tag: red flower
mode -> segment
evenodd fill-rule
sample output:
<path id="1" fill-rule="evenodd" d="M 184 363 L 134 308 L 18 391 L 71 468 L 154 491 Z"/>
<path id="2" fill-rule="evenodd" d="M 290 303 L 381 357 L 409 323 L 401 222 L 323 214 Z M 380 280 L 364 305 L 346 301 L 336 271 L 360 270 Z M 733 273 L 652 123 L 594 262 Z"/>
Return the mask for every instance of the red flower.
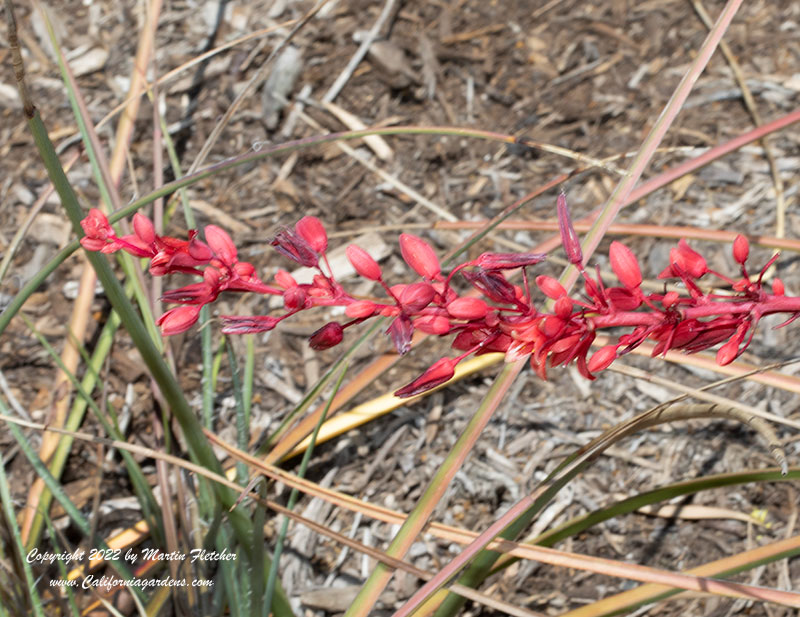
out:
<path id="1" fill-rule="evenodd" d="M 330 348 L 339 344 L 343 339 L 343 328 L 338 322 L 329 322 L 310 336 L 309 343 L 311 348 L 318 351 Z"/>
<path id="2" fill-rule="evenodd" d="M 327 250 L 328 238 L 324 227 L 318 218 L 311 216 L 305 216 L 295 224 L 295 230 L 298 235 L 303 238 L 312 249 L 318 253 L 323 253 Z"/>
<path id="3" fill-rule="evenodd" d="M 744 265 L 748 258 L 749 254 L 749 241 L 745 236 L 738 234 L 734 240 L 732 247 L 733 256 L 736 262 L 742 265 Z"/>
<path id="4" fill-rule="evenodd" d="M 348 259 L 358 274 L 365 278 L 376 281 L 380 280 L 382 276 L 381 268 L 378 264 L 367 252 L 356 245 L 349 245 L 346 249 L 346 254 Z"/>
<path id="5" fill-rule="evenodd" d="M 450 380 L 454 375 L 457 360 L 450 358 L 442 358 L 436 362 L 430 367 L 419 377 L 411 383 L 404 387 L 394 392 L 394 395 L 400 398 L 406 398 L 426 392 Z"/>
<path id="6" fill-rule="evenodd" d="M 436 278 L 441 271 L 438 259 L 432 247 L 422 239 L 412 234 L 402 233 L 399 238 L 400 247 L 403 258 L 410 267 L 422 277 L 430 280 Z"/>
<path id="7" fill-rule="evenodd" d="M 659 274 L 658 278 L 666 278 L 679 276 L 683 273 L 694 279 L 700 278 L 708 272 L 706 261 L 701 255 L 689 247 L 685 240 L 680 239 L 677 247 L 670 250 L 670 265 L 663 271 Z"/>
<path id="8" fill-rule="evenodd" d="M 490 309 L 483 299 L 471 297 L 458 298 L 450 302 L 446 307 L 449 314 L 456 319 L 465 320 L 474 320 L 484 318 Z"/>
<path id="9" fill-rule="evenodd" d="M 205 235 L 208 245 L 214 252 L 220 261 L 227 266 L 231 266 L 237 262 L 237 250 L 230 236 L 223 230 L 215 225 L 209 225 L 205 227 Z"/>
<path id="10" fill-rule="evenodd" d="M 156 323 L 160 328 L 163 335 L 168 336 L 180 333 L 186 331 L 197 321 L 201 307 L 196 305 L 185 305 L 170 310 L 161 315 Z"/>
<path id="11" fill-rule="evenodd" d="M 637 259 L 629 247 L 617 241 L 613 241 L 610 246 L 609 255 L 610 263 L 613 271 L 622 284 L 629 289 L 634 289 L 639 287 L 642 282 L 642 276 Z"/>
<path id="12" fill-rule="evenodd" d="M 133 226 L 136 234 L 146 245 L 150 245 L 155 242 L 157 237 L 155 231 L 152 221 L 145 216 L 137 212 L 133 218 Z"/>

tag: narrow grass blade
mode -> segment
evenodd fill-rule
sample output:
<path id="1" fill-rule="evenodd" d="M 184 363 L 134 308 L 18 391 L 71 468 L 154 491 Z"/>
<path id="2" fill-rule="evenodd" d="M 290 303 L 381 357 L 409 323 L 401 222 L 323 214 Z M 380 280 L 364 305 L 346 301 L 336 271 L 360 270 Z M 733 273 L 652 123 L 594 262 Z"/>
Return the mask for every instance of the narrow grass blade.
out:
<path id="1" fill-rule="evenodd" d="M 519 372 L 524 367 L 524 361 L 506 365 L 475 412 L 472 418 L 430 482 L 406 521 L 397 533 L 386 551 L 390 557 L 402 558 L 408 550 L 428 521 L 430 516 L 442 497 L 454 475 L 460 468 Z M 391 569 L 379 564 L 362 587 L 352 606 L 346 613 L 346 617 L 355 617 L 369 614 L 393 574 Z"/>

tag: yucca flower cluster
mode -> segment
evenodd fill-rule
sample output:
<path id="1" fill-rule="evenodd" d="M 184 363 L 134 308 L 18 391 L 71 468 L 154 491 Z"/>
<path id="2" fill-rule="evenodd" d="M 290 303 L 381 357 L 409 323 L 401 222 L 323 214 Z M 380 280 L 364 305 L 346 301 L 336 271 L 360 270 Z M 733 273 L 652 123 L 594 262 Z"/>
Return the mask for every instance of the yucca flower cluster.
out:
<path id="1" fill-rule="evenodd" d="M 388 285 L 379 264 L 364 250 L 353 243 L 345 252 L 358 275 L 379 284 L 386 296 L 380 299 L 351 296 L 335 278 L 327 259 L 328 238 L 323 224 L 314 216 L 302 217 L 293 228 L 282 229 L 270 243 L 289 260 L 318 271 L 310 284 L 299 284 L 287 270 L 277 270 L 272 286 L 260 281 L 252 264 L 238 260 L 237 250 L 227 232 L 212 224 L 204 228 L 205 242 L 192 230 L 187 240 L 156 235 L 152 222 L 140 213 L 133 218 L 134 234 L 118 237 L 102 212 L 92 209 L 82 223 L 85 234 L 80 243 L 88 250 L 110 253 L 121 250 L 150 260 L 150 273 L 156 276 L 177 272 L 198 275 L 202 281 L 164 293 L 163 302 L 180 305 L 165 312 L 157 322 L 165 336 L 186 331 L 197 321 L 201 307 L 216 300 L 220 293 L 231 291 L 283 296 L 283 311 L 276 315 L 222 316 L 223 334 L 267 332 L 294 314 L 320 306 L 342 306 L 347 320 L 327 322 L 310 336 L 309 345 L 319 351 L 342 343 L 345 329 L 380 315 L 391 320 L 386 331 L 399 355 L 409 352 L 414 332 L 453 337 L 452 347 L 461 354 L 437 360 L 417 379 L 394 393 L 405 398 L 433 389 L 453 378 L 456 365 L 470 355 L 501 351 L 509 362 L 529 355 L 532 368 L 545 380 L 547 368 L 574 362 L 587 379 L 648 339 L 655 341 L 654 356 L 673 349 L 695 352 L 721 344 L 716 356 L 718 364 L 729 364 L 749 346 L 762 315 L 788 313 L 784 326 L 800 316 L 800 298 L 786 296 L 783 283 L 775 277 L 768 289 L 762 278 L 777 254 L 753 278 L 748 271 L 749 241 L 739 234 L 733 244 L 733 257 L 741 269 L 735 279 L 710 270 L 705 259 L 682 239 L 670 253 L 670 262 L 658 278 L 679 279 L 686 292 L 645 293 L 638 259 L 628 247 L 617 240 L 610 244 L 609 262 L 621 285 L 606 288 L 598 272 L 593 277 L 584 268 L 580 244 L 570 219 L 563 192 L 556 203 L 562 240 L 569 261 L 581 271 L 584 294 L 571 296 L 557 279 L 542 273 L 531 281 L 528 269 L 547 257 L 537 253 L 485 253 L 444 273 L 432 247 L 421 238 L 404 232 L 398 239 L 404 262 L 421 278 L 417 282 Z M 614 342 L 588 354 L 598 330 L 623 329 Z M 704 290 L 698 283 L 706 274 L 717 278 L 727 293 Z M 453 287 L 459 277 L 479 293 L 461 293 Z M 514 271 L 521 271 L 520 285 L 508 280 Z"/>

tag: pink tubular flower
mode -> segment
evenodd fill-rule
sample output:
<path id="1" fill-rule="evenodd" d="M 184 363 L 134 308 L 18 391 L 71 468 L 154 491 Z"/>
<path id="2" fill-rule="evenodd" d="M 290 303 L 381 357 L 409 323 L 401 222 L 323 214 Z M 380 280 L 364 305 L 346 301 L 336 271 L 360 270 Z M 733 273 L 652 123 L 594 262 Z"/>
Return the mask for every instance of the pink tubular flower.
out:
<path id="1" fill-rule="evenodd" d="M 399 238 L 400 247 L 403 258 L 410 267 L 421 276 L 429 280 L 435 279 L 441 271 L 438 259 L 434 251 L 430 245 L 422 239 L 417 236 L 406 233 L 402 233 Z"/>
<path id="2" fill-rule="evenodd" d="M 237 251 L 230 236 L 223 230 L 215 225 L 209 225 L 205 227 L 205 234 L 206 240 L 209 246 L 223 264 L 230 266 L 237 262 Z"/>
<path id="3" fill-rule="evenodd" d="M 408 398 L 428 391 L 450 380 L 454 376 L 457 360 L 450 358 L 442 358 L 436 362 L 430 367 L 419 377 L 411 383 L 404 387 L 394 392 L 394 395 L 400 398 Z"/>
<path id="4" fill-rule="evenodd" d="M 338 322 L 329 322 L 312 334 L 309 340 L 309 344 L 311 348 L 318 351 L 330 348 L 339 344 L 343 339 L 343 328 Z"/>
<path id="5" fill-rule="evenodd" d="M 327 250 L 328 240 L 324 226 L 319 219 L 313 216 L 305 216 L 295 224 L 295 230 L 298 235 L 303 238 L 310 247 L 319 254 L 323 253 Z"/>
<path id="6" fill-rule="evenodd" d="M 184 332 L 190 328 L 198 319 L 200 310 L 200 306 L 192 305 L 185 305 L 167 311 L 158 319 L 156 323 L 160 328 L 163 335 L 168 336 Z"/>
<path id="7" fill-rule="evenodd" d="M 382 275 L 381 269 L 377 262 L 364 250 L 356 245 L 349 245 L 346 249 L 346 256 L 358 274 L 370 280 L 377 281 L 381 279 Z"/>

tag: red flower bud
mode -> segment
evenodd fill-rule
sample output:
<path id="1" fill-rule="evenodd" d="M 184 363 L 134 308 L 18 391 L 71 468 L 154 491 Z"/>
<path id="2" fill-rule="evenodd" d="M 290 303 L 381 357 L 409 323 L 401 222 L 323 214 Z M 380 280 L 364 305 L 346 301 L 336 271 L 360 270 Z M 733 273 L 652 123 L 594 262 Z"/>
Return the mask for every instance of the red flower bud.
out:
<path id="1" fill-rule="evenodd" d="M 548 350 L 554 354 L 560 353 L 573 348 L 581 340 L 581 334 L 574 334 L 554 342 Z M 558 364 L 554 360 L 553 365 Z"/>
<path id="2" fill-rule="evenodd" d="M 614 287 L 606 290 L 607 298 L 615 310 L 628 311 L 636 309 L 642 304 L 641 295 L 639 290 L 620 287 Z"/>
<path id="3" fill-rule="evenodd" d="M 377 281 L 381 279 L 382 275 L 381 269 L 377 262 L 364 250 L 356 245 L 349 245 L 346 249 L 346 254 L 348 259 L 358 274 L 367 279 Z"/>
<path id="4" fill-rule="evenodd" d="M 339 344 L 343 339 L 343 328 L 338 322 L 329 322 L 310 336 L 309 343 L 311 348 L 318 351 L 330 348 Z"/>
<path id="5" fill-rule="evenodd" d="M 737 263 L 744 265 L 748 258 L 749 254 L 749 240 L 744 236 L 739 233 L 734 240 L 732 249 L 734 258 Z"/>
<path id="6" fill-rule="evenodd" d="M 298 286 L 294 286 L 286 290 L 283 295 L 285 309 L 292 311 L 299 310 L 310 306 L 308 295 L 304 289 Z"/>
<path id="7" fill-rule="evenodd" d="M 298 235 L 303 238 L 310 247 L 318 253 L 323 253 L 327 250 L 328 238 L 324 227 L 319 219 L 313 216 L 305 216 L 298 221 L 295 225 L 295 230 Z"/>
<path id="8" fill-rule="evenodd" d="M 680 297 L 678 293 L 674 291 L 670 291 L 665 293 L 663 297 L 661 302 L 665 309 L 667 309 L 674 305 Z"/>
<path id="9" fill-rule="evenodd" d="M 209 246 L 220 260 L 226 265 L 231 266 L 237 261 L 237 250 L 230 237 L 224 230 L 215 225 L 209 225 L 205 227 L 205 234 L 206 240 Z"/>
<path id="10" fill-rule="evenodd" d="M 774 296 L 775 295 L 781 296 L 785 295 L 785 287 L 783 281 L 779 278 L 775 277 L 772 281 L 772 287 Z"/>
<path id="11" fill-rule="evenodd" d="M 701 278 L 708 270 L 705 259 L 698 253 L 689 247 L 685 240 L 681 239 L 678 244 L 678 247 L 670 250 L 670 262 L 676 265 L 691 278 Z"/>
<path id="12" fill-rule="evenodd" d="M 403 258 L 410 267 L 422 277 L 428 279 L 434 279 L 441 271 L 438 259 L 434 251 L 430 245 L 422 239 L 412 234 L 402 233 L 399 238 L 399 242 Z"/>
<path id="13" fill-rule="evenodd" d="M 197 321 L 201 307 L 194 305 L 185 305 L 170 310 L 161 315 L 156 323 L 160 328 L 163 335 L 167 336 L 177 334 L 186 331 Z"/>
<path id="14" fill-rule="evenodd" d="M 554 305 L 554 314 L 565 321 L 569 318 L 572 313 L 573 305 L 572 300 L 568 296 L 564 295 L 557 300 Z"/>
<path id="15" fill-rule="evenodd" d="M 105 215 L 98 208 L 91 208 L 86 217 L 80 222 L 86 237 L 104 241 L 107 238 L 115 235 Z"/>
<path id="16" fill-rule="evenodd" d="M 376 305 L 374 302 L 367 300 L 359 300 L 361 301 L 356 301 L 348 305 L 345 309 L 345 314 L 349 317 L 355 319 L 360 319 L 373 315 L 376 309 Z"/>
<path id="17" fill-rule="evenodd" d="M 147 217 L 137 212 L 133 218 L 133 225 L 135 233 L 142 241 L 148 245 L 152 244 L 155 240 L 156 236 L 153 224 Z"/>
<path id="18" fill-rule="evenodd" d="M 449 314 L 457 319 L 466 320 L 470 320 L 481 319 L 486 316 L 490 309 L 486 302 L 479 298 L 469 297 L 462 297 L 451 301 L 446 307 Z"/>
<path id="19" fill-rule="evenodd" d="M 739 353 L 739 345 L 740 341 L 735 337 L 721 346 L 716 355 L 716 362 L 721 366 L 726 366 L 735 360 Z"/>
<path id="20" fill-rule="evenodd" d="M 597 372 L 606 368 L 611 365 L 616 358 L 617 354 L 617 345 L 608 345 L 603 347 L 593 354 L 588 363 L 587 367 L 589 372 Z"/>
<path id="21" fill-rule="evenodd" d="M 630 248 L 618 241 L 613 241 L 610 246 L 609 255 L 610 262 L 612 269 L 617 277 L 624 286 L 630 289 L 638 288 L 642 281 L 642 277 L 638 261 Z"/>
<path id="22" fill-rule="evenodd" d="M 535 281 L 540 290 L 549 298 L 556 300 L 563 296 L 568 295 L 565 289 L 555 278 L 545 275 L 541 275 L 536 277 Z"/>
<path id="23" fill-rule="evenodd" d="M 436 362 L 429 368 L 418 378 L 411 383 L 395 392 L 394 395 L 400 398 L 407 398 L 430 390 L 452 379 L 457 360 L 449 358 L 442 358 Z"/>
<path id="24" fill-rule="evenodd" d="M 292 275 L 283 269 L 279 269 L 274 276 L 275 281 L 281 288 L 287 289 L 298 285 L 296 281 Z"/>
<path id="25" fill-rule="evenodd" d="M 399 297 L 404 310 L 412 314 L 416 313 L 430 304 L 435 295 L 435 291 L 429 283 L 423 282 L 419 282 L 413 284 L 407 285 L 402 291 Z"/>
<path id="26" fill-rule="evenodd" d="M 557 214 L 561 239 L 567 255 L 568 261 L 574 265 L 578 266 L 582 265 L 583 257 L 579 238 L 573 226 L 567 203 L 566 196 L 562 189 L 557 199 Z"/>
<path id="27" fill-rule="evenodd" d="M 414 319 L 413 324 L 414 328 L 418 329 L 423 332 L 434 335 L 442 335 L 447 334 L 450 330 L 450 322 L 448 318 L 442 315 L 437 314 L 435 315 L 423 315 Z"/>
<path id="28" fill-rule="evenodd" d="M 549 315 L 544 318 L 540 330 L 548 337 L 554 337 L 560 334 L 566 322 L 556 315 Z"/>

